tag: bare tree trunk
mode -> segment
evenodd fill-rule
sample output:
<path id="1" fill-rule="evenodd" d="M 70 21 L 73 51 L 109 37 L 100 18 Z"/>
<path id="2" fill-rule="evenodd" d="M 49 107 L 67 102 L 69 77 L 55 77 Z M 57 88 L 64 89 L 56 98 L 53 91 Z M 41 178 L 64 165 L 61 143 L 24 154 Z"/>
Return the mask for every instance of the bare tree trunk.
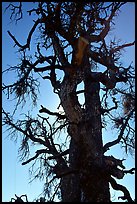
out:
<path id="1" fill-rule="evenodd" d="M 74 140 L 75 139 L 71 138 L 70 147 L 69 160 L 70 164 L 70 168 L 74 170 L 74 172 L 64 177 L 63 176 L 61 190 L 62 198 L 62 202 L 81 202 L 81 197 L 80 180 L 79 174 L 76 170 L 78 169 L 79 159 L 79 150 L 78 146 Z"/>
<path id="2" fill-rule="evenodd" d="M 102 134 L 101 111 L 101 106 L 99 93 L 100 89 L 100 85 L 99 82 L 93 82 L 90 78 L 91 73 L 89 63 L 87 63 L 85 67 L 84 76 L 82 74 L 82 70 L 80 70 L 81 74 L 77 74 L 74 76 L 70 76 L 64 80 L 60 94 L 62 105 L 68 118 L 70 122 L 68 132 L 71 137 L 70 152 L 69 159 L 70 157 L 70 168 L 77 171 L 65 177 L 62 180 L 62 202 L 71 202 L 75 201 L 80 202 L 110 202 L 109 183 L 107 179 L 103 170 L 103 151 Z M 84 81 L 85 87 L 85 107 L 83 110 L 80 105 L 76 93 L 77 82 Z M 79 76 L 83 76 L 84 77 L 80 79 Z"/>
<path id="3" fill-rule="evenodd" d="M 103 156 L 102 147 L 103 149 L 102 136 L 101 114 L 101 109 L 99 93 L 100 87 L 98 82 L 91 82 L 91 81 L 87 74 L 87 76 L 85 79 L 85 113 L 86 111 L 85 117 L 85 121 L 83 121 L 83 124 L 81 130 L 81 136 L 82 140 L 81 147 L 83 144 L 82 154 L 80 158 L 81 158 L 81 170 L 82 174 L 81 181 L 81 186 L 84 193 L 84 202 L 110 202 L 109 184 L 107 180 L 103 171 L 103 159 L 102 161 Z"/>

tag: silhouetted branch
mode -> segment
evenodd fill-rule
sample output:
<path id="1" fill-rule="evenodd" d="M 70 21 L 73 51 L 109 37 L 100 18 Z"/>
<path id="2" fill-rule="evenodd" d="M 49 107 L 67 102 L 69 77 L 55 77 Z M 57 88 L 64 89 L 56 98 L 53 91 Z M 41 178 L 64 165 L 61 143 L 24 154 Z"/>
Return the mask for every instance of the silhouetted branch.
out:
<path id="1" fill-rule="evenodd" d="M 78 90 L 80 91 L 76 91 L 76 95 L 77 94 L 85 93 L 85 90 Z"/>
<path id="2" fill-rule="evenodd" d="M 112 98 L 114 103 L 115 103 L 115 106 L 114 106 L 109 109 L 103 109 L 102 107 L 101 112 L 103 115 L 105 112 L 109 113 L 110 111 L 118 108 L 118 101 L 116 101 L 116 99 L 114 97 Z"/>
<path id="3" fill-rule="evenodd" d="M 111 89 L 114 88 L 117 82 L 125 82 L 127 81 L 127 77 L 123 77 L 123 76 L 118 78 L 114 75 L 113 77 L 110 77 L 107 75 L 106 74 L 107 71 L 103 72 L 105 73 L 99 72 L 92 72 L 89 76 L 89 80 L 91 80 L 93 82 L 100 82 L 104 85 L 105 85 L 107 89 Z M 117 68 L 115 65 L 113 68 L 115 67 L 115 69 Z M 106 66 L 109 66 L 107 63 Z"/>
<path id="4" fill-rule="evenodd" d="M 70 32 L 66 32 L 66 31 L 63 26 L 62 24 L 61 17 L 61 2 L 59 2 L 56 7 L 55 10 L 55 15 L 54 19 L 55 19 L 54 27 L 58 33 L 72 45 L 74 44 L 75 40 L 73 33 L 72 32 L 74 31 Z"/>
<path id="5" fill-rule="evenodd" d="M 53 65 L 51 66 L 50 64 L 49 66 L 43 67 L 38 68 L 34 67 L 34 71 L 37 72 L 42 72 L 47 71 L 53 69 L 57 69 L 64 70 L 63 66 L 59 65 Z"/>
<path id="6" fill-rule="evenodd" d="M 96 19 L 100 21 L 103 26 L 104 24 L 104 27 L 100 33 L 99 35 L 91 35 L 91 37 L 89 39 L 90 42 L 98 42 L 103 40 L 107 35 L 110 29 L 110 23 L 115 14 L 116 10 L 117 10 L 115 6 L 114 10 L 113 8 L 112 11 L 108 19 L 103 19 L 96 16 Z"/>
<path id="7" fill-rule="evenodd" d="M 37 158 L 40 154 L 45 153 L 51 153 L 51 152 L 45 149 L 40 149 L 42 150 L 38 150 L 36 151 L 36 155 L 32 157 L 28 160 L 22 163 L 22 165 L 25 165 L 30 162 Z"/>
<path id="8" fill-rule="evenodd" d="M 16 20 L 16 24 L 18 20 L 19 22 L 20 18 L 21 20 L 23 16 L 22 7 L 22 2 L 19 2 L 19 6 L 16 6 L 11 3 L 5 8 L 5 12 L 7 9 L 10 9 L 12 12 L 10 16 L 11 21 L 12 19 L 15 20 Z M 15 16 L 14 19 L 13 18 L 13 16 Z"/>
<path id="9" fill-rule="evenodd" d="M 109 180 L 113 189 L 115 190 L 119 190 L 123 192 L 124 194 L 124 196 L 118 198 L 124 199 L 122 200 L 127 200 L 129 202 L 134 202 L 131 197 L 129 191 L 126 189 L 127 188 L 119 184 L 117 184 L 114 178 L 110 177 L 110 180 Z"/>
<path id="10" fill-rule="evenodd" d="M 48 159 L 56 159 L 57 157 L 61 157 L 66 155 L 69 154 L 69 149 L 65 150 L 65 151 L 53 156 L 49 156 Z"/>
<path id="11" fill-rule="evenodd" d="M 41 105 L 41 109 L 39 111 L 40 113 L 44 113 L 43 112 L 48 114 L 51 115 L 56 116 L 60 119 L 66 119 L 66 116 L 64 115 L 62 115 L 56 112 L 52 112 L 46 108 Z"/>
<path id="12" fill-rule="evenodd" d="M 117 139 L 111 142 L 106 143 L 103 148 L 103 152 L 107 152 L 105 151 L 109 150 L 109 147 L 113 146 L 119 143 L 122 138 L 124 131 L 127 125 L 130 118 L 134 111 L 134 108 L 130 113 L 125 120 L 125 124 L 124 122 L 121 128 L 121 130 Z"/>
<path id="13" fill-rule="evenodd" d="M 123 172 L 125 173 L 134 174 L 135 172 L 134 173 L 135 169 L 136 168 L 132 168 L 129 170 L 124 170 Z"/>
<path id="14" fill-rule="evenodd" d="M 50 36 L 52 40 L 53 46 L 55 53 L 56 56 L 58 56 L 59 60 L 63 66 L 68 66 L 69 64 L 69 63 L 65 56 L 64 51 L 60 44 L 59 38 L 55 35 L 56 34 L 52 32 L 50 35 Z"/>
<path id="15" fill-rule="evenodd" d="M 69 28 L 68 33 L 72 33 L 74 37 L 77 29 L 77 26 L 79 23 L 81 15 L 82 12 L 81 12 L 84 8 L 84 2 L 75 2 L 74 5 L 71 6 L 75 6 L 75 10 L 73 14 L 73 16 L 71 16 L 71 18 Z"/>
<path id="16" fill-rule="evenodd" d="M 106 67 L 110 67 L 114 69 L 114 70 L 118 70 L 118 67 L 117 66 L 113 64 L 114 65 L 110 64 L 110 61 L 108 59 L 110 58 L 106 58 L 105 56 L 105 58 L 100 55 L 100 53 L 90 50 L 88 52 L 88 56 L 96 62 L 97 62 L 105 66 Z"/>
<path id="17" fill-rule="evenodd" d="M 110 54 L 112 54 L 126 47 L 133 46 L 135 43 L 135 41 L 131 43 L 127 43 L 119 46 L 115 48 L 113 48 L 110 50 Z"/>
<path id="18" fill-rule="evenodd" d="M 16 39 L 10 32 L 11 31 L 7 31 L 8 33 L 15 43 L 15 45 L 16 45 L 21 48 L 22 51 L 27 48 L 31 49 L 30 48 L 30 43 L 32 35 L 35 30 L 37 26 L 41 21 L 39 18 L 36 22 L 35 20 L 35 23 L 30 31 L 27 39 L 27 43 L 25 45 L 21 45 Z"/>
<path id="19" fill-rule="evenodd" d="M 55 168 L 54 166 L 55 170 L 53 170 L 56 175 L 57 176 L 55 176 L 48 182 L 50 183 L 56 178 L 61 178 L 68 175 L 77 173 L 79 171 L 76 169 L 71 169 L 68 167 L 63 170 L 57 169 L 59 168 L 55 166 Z"/>
<path id="20" fill-rule="evenodd" d="M 15 202 L 28 202 L 28 199 L 26 194 L 20 196 L 20 197 L 15 194 L 16 200 L 15 198 L 11 198 L 11 203 L 13 199 L 14 201 Z M 23 200 L 22 197 L 25 197 L 26 199 L 26 201 Z"/>
<path id="21" fill-rule="evenodd" d="M 9 116 L 8 113 L 7 113 L 3 110 L 2 109 L 2 113 L 5 114 L 5 124 L 11 126 L 11 128 L 13 128 L 18 131 L 22 133 L 32 140 L 34 142 L 36 142 L 45 146 L 48 145 L 45 143 L 47 142 L 39 138 L 34 137 L 34 136 L 31 131 L 29 127 L 28 131 L 28 133 L 26 129 L 24 130 L 19 126 L 21 125 L 15 124 L 14 124 L 12 120 Z"/>

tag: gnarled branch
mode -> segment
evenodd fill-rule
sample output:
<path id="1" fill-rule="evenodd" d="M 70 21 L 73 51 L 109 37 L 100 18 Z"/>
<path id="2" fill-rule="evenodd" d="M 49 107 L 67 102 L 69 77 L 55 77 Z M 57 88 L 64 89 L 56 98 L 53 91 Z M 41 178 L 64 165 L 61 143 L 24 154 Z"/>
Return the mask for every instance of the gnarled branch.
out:
<path id="1" fill-rule="evenodd" d="M 134 202 L 131 197 L 129 191 L 126 189 L 127 188 L 117 183 L 114 178 L 110 177 L 110 180 L 109 181 L 111 185 L 114 190 L 119 190 L 123 192 L 124 194 L 124 196 L 118 198 L 124 199 L 122 200 L 127 200 L 129 202 Z"/>

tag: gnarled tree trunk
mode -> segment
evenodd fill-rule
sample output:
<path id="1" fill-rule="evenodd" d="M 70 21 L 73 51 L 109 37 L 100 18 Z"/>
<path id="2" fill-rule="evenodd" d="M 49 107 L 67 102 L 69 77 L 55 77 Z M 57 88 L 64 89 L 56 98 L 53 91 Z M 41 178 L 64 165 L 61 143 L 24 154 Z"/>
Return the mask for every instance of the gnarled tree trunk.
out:
<path id="1" fill-rule="evenodd" d="M 87 59 L 86 63 L 77 70 L 74 75 L 66 75 L 64 82 L 62 83 L 62 87 L 60 92 L 60 96 L 61 102 L 67 117 L 70 123 L 68 131 L 71 137 L 69 160 L 70 164 L 70 168 L 72 169 L 72 173 L 63 178 L 62 179 L 62 200 L 63 202 L 67 201 L 71 202 L 75 201 L 88 202 L 110 202 L 109 183 L 103 171 L 103 151 L 102 134 L 101 113 L 101 109 L 100 98 L 99 94 L 100 86 L 99 82 L 93 82 L 91 79 L 91 74 L 90 65 Z M 77 84 L 83 81 L 85 86 L 84 88 L 85 100 L 85 106 L 83 109 L 79 103 L 76 91 Z"/>

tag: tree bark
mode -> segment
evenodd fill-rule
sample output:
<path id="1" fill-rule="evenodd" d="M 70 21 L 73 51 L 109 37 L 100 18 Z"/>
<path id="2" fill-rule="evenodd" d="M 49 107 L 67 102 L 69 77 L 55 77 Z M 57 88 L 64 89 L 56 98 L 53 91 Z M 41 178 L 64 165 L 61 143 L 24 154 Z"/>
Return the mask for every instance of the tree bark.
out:
<path id="1" fill-rule="evenodd" d="M 81 147 L 83 144 L 83 147 L 81 153 L 81 168 L 80 168 L 82 173 L 81 180 L 81 187 L 83 191 L 84 196 L 83 199 L 84 202 L 110 202 L 109 183 L 107 179 L 107 177 L 103 171 L 103 153 L 102 148 L 103 150 L 102 134 L 101 113 L 101 107 L 99 94 L 100 86 L 98 82 L 93 82 L 89 80 L 88 73 L 84 80 L 85 86 L 85 121 L 82 121 L 81 133 L 80 137 L 82 138 Z"/>
<path id="2" fill-rule="evenodd" d="M 77 170 L 78 169 L 79 157 L 79 149 L 77 144 L 73 138 L 71 138 L 70 145 L 69 162 L 69 167 L 74 170 L 74 173 L 72 173 L 68 175 L 67 176 L 62 178 L 61 185 L 62 183 L 61 188 L 62 202 L 81 202 L 81 194 L 80 183 L 80 179 L 79 174 Z"/>
<path id="3" fill-rule="evenodd" d="M 102 134 L 101 111 L 101 106 L 99 93 L 100 89 L 100 85 L 99 82 L 93 82 L 90 78 L 91 72 L 88 60 L 84 67 L 85 71 L 84 72 L 79 68 L 75 75 L 66 77 L 62 85 L 60 96 L 61 102 L 64 109 L 67 117 L 70 123 L 68 130 L 68 132 L 71 137 L 70 152 L 69 156 L 70 168 L 71 168 L 77 171 L 67 176 L 62 179 L 62 202 L 75 202 L 73 201 L 81 202 L 110 202 L 109 183 L 107 179 L 107 176 L 103 170 L 103 149 Z M 84 81 L 85 89 L 85 109 L 81 108 L 76 93 L 77 84 L 82 81 Z M 81 78 L 78 76 L 82 76 Z"/>

